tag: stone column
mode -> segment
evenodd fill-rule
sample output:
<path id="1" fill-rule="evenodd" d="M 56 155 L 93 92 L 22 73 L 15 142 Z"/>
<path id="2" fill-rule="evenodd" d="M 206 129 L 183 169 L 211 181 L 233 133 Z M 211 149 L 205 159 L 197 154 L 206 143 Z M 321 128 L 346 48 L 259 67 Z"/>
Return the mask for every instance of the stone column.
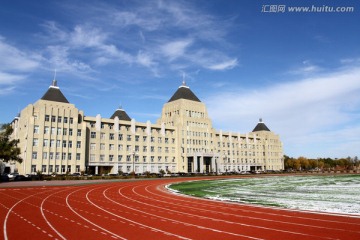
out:
<path id="1" fill-rule="evenodd" d="M 98 166 L 95 166 L 95 175 L 99 174 L 98 173 Z"/>

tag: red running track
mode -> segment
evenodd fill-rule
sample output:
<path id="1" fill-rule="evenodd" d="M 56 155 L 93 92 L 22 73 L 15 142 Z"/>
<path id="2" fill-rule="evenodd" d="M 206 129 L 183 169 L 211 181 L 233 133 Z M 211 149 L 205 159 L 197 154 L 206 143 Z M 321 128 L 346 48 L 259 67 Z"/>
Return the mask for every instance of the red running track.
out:
<path id="1" fill-rule="evenodd" d="M 76 186 L 62 186 L 14 188 L 0 188 L 0 223 L 2 227 L 0 239 L 132 239 L 270 239 L 280 240 L 293 239 L 347 239 L 351 240 L 360 239 L 360 216 L 345 216 L 329 214 L 294 211 L 250 205 L 227 203 L 188 197 L 174 194 L 167 191 L 165 186 L 170 183 L 189 179 L 168 179 L 105 183 Z"/>

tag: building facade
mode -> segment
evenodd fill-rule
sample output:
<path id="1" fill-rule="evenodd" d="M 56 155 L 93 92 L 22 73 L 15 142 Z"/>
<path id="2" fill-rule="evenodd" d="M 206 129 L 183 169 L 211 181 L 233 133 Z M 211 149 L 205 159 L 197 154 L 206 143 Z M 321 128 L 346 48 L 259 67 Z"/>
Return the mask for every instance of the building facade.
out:
<path id="1" fill-rule="evenodd" d="M 148 172 L 157 173 L 161 171 L 172 172 L 187 172 L 196 173 L 280 170 L 284 169 L 282 144 L 278 135 L 271 132 L 261 119 L 252 132 L 244 134 L 218 131 L 214 129 L 205 104 L 201 102 L 185 83 L 180 86 L 168 102 L 164 104 L 161 115 L 156 124 L 150 122 L 142 123 L 130 118 L 126 112 L 120 108 L 115 110 L 114 114 L 109 118 L 103 118 L 99 113 L 96 117 L 87 116 L 67 100 L 54 80 L 52 84 L 42 98 L 24 108 L 12 123 L 14 130 L 13 137 L 20 140 L 23 162 L 15 167 L 20 174 L 33 174 L 40 171 L 44 174 L 60 174 L 80 172 L 99 174 L 124 172 L 129 173 L 133 171 L 140 173 Z"/>

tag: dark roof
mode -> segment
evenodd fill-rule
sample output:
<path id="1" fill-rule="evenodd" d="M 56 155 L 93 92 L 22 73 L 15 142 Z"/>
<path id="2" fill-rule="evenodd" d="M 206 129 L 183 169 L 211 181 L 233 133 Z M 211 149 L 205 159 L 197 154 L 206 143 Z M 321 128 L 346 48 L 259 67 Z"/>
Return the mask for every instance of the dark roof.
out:
<path id="1" fill-rule="evenodd" d="M 127 121 L 131 121 L 131 119 L 124 110 L 121 109 L 117 109 L 110 118 L 113 119 L 117 116 L 119 119 L 120 120 Z"/>
<path id="2" fill-rule="evenodd" d="M 58 102 L 69 103 L 69 102 L 57 86 L 52 86 L 54 85 L 50 86 L 48 90 L 43 96 L 41 99 L 43 100 L 52 101 Z"/>
<path id="3" fill-rule="evenodd" d="M 191 91 L 189 87 L 182 85 L 184 86 L 180 86 L 178 89 L 170 99 L 168 102 L 171 102 L 180 99 L 185 99 L 198 102 L 201 102 L 195 94 Z"/>
<path id="4" fill-rule="evenodd" d="M 261 131 L 270 131 L 270 130 L 262 121 L 262 119 L 260 119 L 259 122 L 253 130 L 252 132 Z"/>

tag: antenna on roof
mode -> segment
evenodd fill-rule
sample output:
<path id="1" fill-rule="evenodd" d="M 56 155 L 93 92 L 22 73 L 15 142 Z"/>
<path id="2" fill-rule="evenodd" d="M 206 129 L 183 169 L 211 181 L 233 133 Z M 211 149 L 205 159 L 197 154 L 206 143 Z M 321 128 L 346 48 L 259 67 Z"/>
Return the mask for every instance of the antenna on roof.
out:
<path id="1" fill-rule="evenodd" d="M 260 119 L 259 117 L 259 121 L 260 123 L 263 122 L 261 117 Z"/>
<path id="2" fill-rule="evenodd" d="M 182 76 L 183 80 L 182 78 L 182 86 L 186 86 L 185 75 L 184 71 L 183 73 Z"/>
<path id="3" fill-rule="evenodd" d="M 52 86 L 55 87 L 57 87 L 56 74 L 56 68 L 54 71 L 54 78 L 52 82 Z"/>

